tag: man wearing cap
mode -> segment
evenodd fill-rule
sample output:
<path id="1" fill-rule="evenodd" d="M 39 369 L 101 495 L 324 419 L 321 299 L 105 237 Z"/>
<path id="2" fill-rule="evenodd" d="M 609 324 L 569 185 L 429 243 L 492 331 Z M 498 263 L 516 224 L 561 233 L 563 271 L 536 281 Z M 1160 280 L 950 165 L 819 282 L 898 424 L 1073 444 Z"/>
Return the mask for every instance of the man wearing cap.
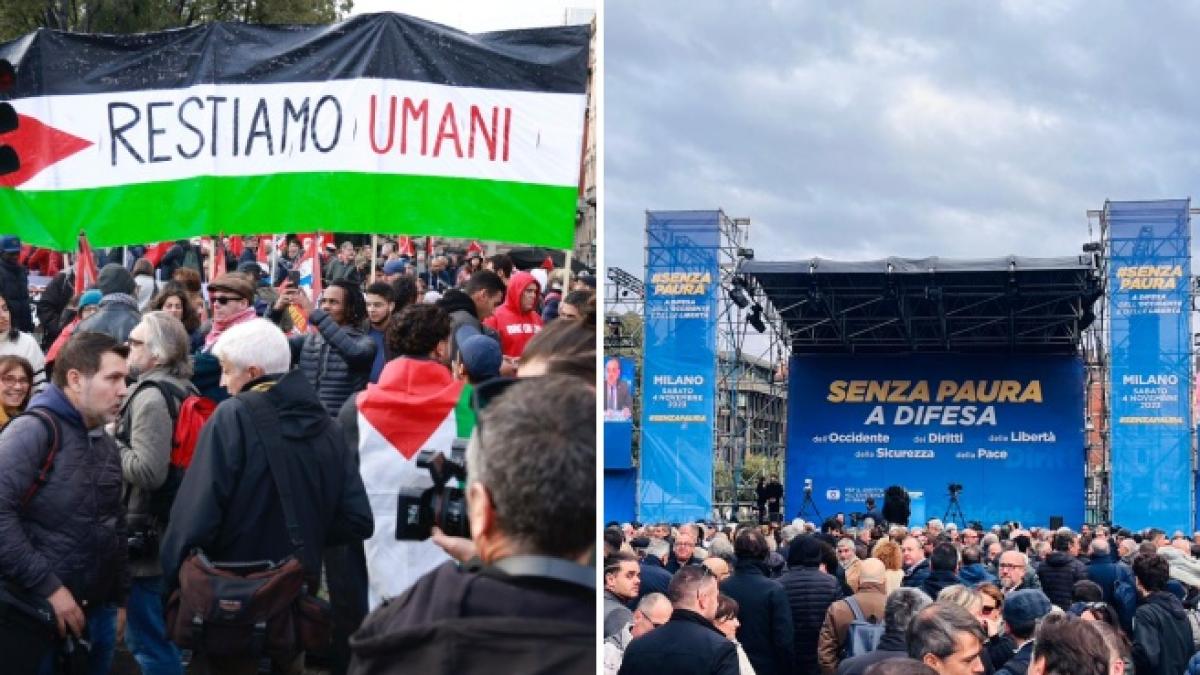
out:
<path id="1" fill-rule="evenodd" d="M 136 296 L 136 285 L 130 273 L 122 265 L 114 263 L 103 266 L 99 274 L 97 284 L 102 296 L 97 313 L 79 324 L 75 332 L 100 332 L 111 336 L 123 345 L 127 341 L 129 334 L 141 319 Z"/>
<path id="2" fill-rule="evenodd" d="M 1014 653 L 997 672 L 998 675 L 1025 675 L 1031 662 L 1034 644 L 1033 640 L 1037 626 L 1041 619 L 1051 612 L 1053 606 L 1049 599 L 1041 590 L 1025 589 L 1012 592 L 1006 597 L 1003 607 L 1003 616 L 1005 623 L 1005 630 L 1012 640 Z"/>
<path id="3" fill-rule="evenodd" d="M 254 282 L 246 275 L 235 272 L 220 275 L 207 286 L 212 309 L 212 320 L 200 329 L 203 339 L 202 346 L 193 359 L 194 371 L 192 380 L 202 395 L 219 402 L 228 397 L 226 390 L 220 385 L 221 370 L 219 361 L 211 352 L 218 339 L 228 329 L 257 317 L 252 303 L 255 295 Z"/>
<path id="4" fill-rule="evenodd" d="M 7 303 L 13 327 L 22 332 L 32 333 L 34 329 L 32 319 L 31 303 L 28 286 L 28 272 L 19 262 L 21 243 L 18 237 L 13 235 L 0 236 L 0 289 Z"/>
<path id="5" fill-rule="evenodd" d="M 453 362 L 453 368 L 456 379 L 464 379 L 471 385 L 476 385 L 499 376 L 499 372 L 502 362 L 502 357 L 498 342 L 490 336 L 478 334 L 468 336 L 459 346 L 459 351 Z"/>
<path id="6" fill-rule="evenodd" d="M 408 267 L 407 263 L 403 259 L 395 258 L 387 261 L 383 266 L 382 275 L 383 280 L 388 283 L 394 283 L 399 277 L 407 275 Z"/>

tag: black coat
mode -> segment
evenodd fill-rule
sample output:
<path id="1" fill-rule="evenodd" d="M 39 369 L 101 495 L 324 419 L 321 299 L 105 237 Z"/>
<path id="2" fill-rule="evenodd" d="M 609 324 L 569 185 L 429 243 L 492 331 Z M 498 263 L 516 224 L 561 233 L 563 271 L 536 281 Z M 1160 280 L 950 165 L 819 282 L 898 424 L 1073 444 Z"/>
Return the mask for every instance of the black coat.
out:
<path id="1" fill-rule="evenodd" d="M 931 599 L 936 601 L 940 591 L 949 586 L 963 583 L 960 579 L 954 572 L 942 570 L 934 570 L 927 576 L 925 580 L 918 588 L 927 594 Z"/>
<path id="2" fill-rule="evenodd" d="M 996 671 L 997 675 L 1026 675 L 1032 660 L 1033 651 L 1035 644 L 1030 640 L 1019 649 Z"/>
<path id="3" fill-rule="evenodd" d="M 902 584 L 903 587 L 909 587 L 920 588 L 931 573 L 930 563 L 928 559 L 924 559 L 906 571 Z"/>
<path id="4" fill-rule="evenodd" d="M 639 598 L 654 592 L 666 594 L 672 576 L 657 559 L 647 556 L 640 564 L 640 583 Z"/>
<path id="5" fill-rule="evenodd" d="M 535 675 L 589 675 L 595 672 L 597 644 L 595 637 L 596 594 L 593 589 L 545 579 L 508 577 L 496 569 L 446 562 L 420 579 L 404 594 L 376 610 L 350 640 L 354 655 L 349 672 L 356 675 L 384 675 L 414 673 L 425 675 L 516 673 Z"/>
<path id="6" fill-rule="evenodd" d="M 1164 590 L 1148 595 L 1137 608 L 1134 619 L 1133 656 L 1135 673 L 1184 673 L 1194 650 L 1190 625 L 1182 605 L 1178 598 Z"/>
<path id="7" fill-rule="evenodd" d="M 1038 568 L 1037 573 L 1042 589 L 1052 603 L 1065 611 L 1070 606 L 1075 582 L 1088 579 L 1087 567 L 1078 559 L 1063 551 L 1052 551 Z"/>
<path id="8" fill-rule="evenodd" d="M 36 311 L 39 324 L 43 329 L 43 346 L 48 349 L 64 326 L 63 313 L 74 294 L 74 270 L 66 270 L 58 273 L 51 281 L 39 297 L 36 303 Z"/>
<path id="9" fill-rule="evenodd" d="M 739 675 L 739 665 L 736 647 L 705 618 L 690 610 L 676 609 L 667 623 L 631 642 L 624 654 L 619 675 Z"/>
<path id="10" fill-rule="evenodd" d="M 721 592 L 737 601 L 739 605 L 738 617 L 741 624 L 736 634 L 757 675 L 777 675 L 791 673 L 794 657 L 794 635 L 791 611 L 786 593 L 779 582 L 768 578 L 769 571 L 763 562 L 752 560 L 739 560 L 735 567 L 735 572 L 722 583 Z"/>
<path id="11" fill-rule="evenodd" d="M 130 333 L 141 321 L 141 315 L 137 308 L 136 299 L 129 295 L 121 293 L 114 293 L 103 298 L 96 313 L 79 323 L 75 329 L 76 333 L 91 331 L 98 332 L 111 336 L 119 342 L 125 343 Z"/>
<path id="12" fill-rule="evenodd" d="M 28 272 L 24 267 L 17 263 L 0 258 L 0 291 L 6 301 L 11 317 L 12 326 L 21 332 L 33 333 L 32 307 L 28 287 Z"/>
<path id="13" fill-rule="evenodd" d="M 842 596 L 835 576 L 820 572 L 817 568 L 799 567 L 792 569 L 781 577 L 780 581 L 785 589 L 792 618 L 793 626 L 795 662 L 793 672 L 799 675 L 814 675 L 820 672 L 817 660 L 817 645 L 820 632 L 828 607 Z"/>
<path id="14" fill-rule="evenodd" d="M 364 389 L 368 383 L 376 349 L 373 339 L 358 328 L 339 325 L 321 309 L 314 309 L 309 318 L 310 323 L 317 327 L 318 332 L 290 339 L 294 362 L 316 391 L 329 416 L 336 417 L 345 401 L 354 394 Z"/>
<path id="15" fill-rule="evenodd" d="M 20 503 L 45 461 L 51 445 L 47 430 L 40 420 L 27 416 L 13 420 L 0 435 L 0 548 L 0 576 L 45 598 L 64 584 L 79 603 L 122 602 L 128 587 L 125 519 L 121 496 L 122 471 L 118 445 L 101 428 L 86 430 L 81 416 L 57 386 L 52 385 L 32 399 L 31 407 L 48 409 L 58 421 L 61 442 L 47 481 L 22 510 Z"/>
<path id="16" fill-rule="evenodd" d="M 245 401 L 236 396 L 221 403 L 203 428 L 191 464 L 178 491 L 160 550 L 166 591 L 178 584 L 178 570 L 192 548 L 200 547 L 215 561 L 281 560 L 292 553 L 280 499 L 271 476 L 262 440 L 280 440 L 294 498 L 294 510 L 305 546 L 301 561 L 308 576 L 318 575 L 321 568 L 321 550 L 327 546 L 358 542 L 372 535 L 374 522 L 354 453 L 347 449 L 340 427 L 325 412 L 312 388 L 300 372 L 292 371 L 278 379 L 266 392 L 266 400 L 278 410 L 278 428 L 268 428 L 265 420 L 253 419 Z M 270 375 L 245 385 L 249 389 L 271 382 Z"/>

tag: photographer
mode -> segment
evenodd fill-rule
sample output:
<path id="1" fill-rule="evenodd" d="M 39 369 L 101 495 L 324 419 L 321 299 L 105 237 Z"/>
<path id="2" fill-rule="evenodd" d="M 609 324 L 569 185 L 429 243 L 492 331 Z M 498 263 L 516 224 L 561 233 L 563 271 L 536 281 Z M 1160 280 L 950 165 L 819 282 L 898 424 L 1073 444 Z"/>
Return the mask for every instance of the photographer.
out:
<path id="1" fill-rule="evenodd" d="M 449 561 L 418 581 L 410 590 L 371 615 L 350 642 L 354 651 L 353 673 L 474 673 L 515 672 L 527 674 L 594 673 L 596 659 L 594 569 L 582 565 L 592 553 L 595 515 L 595 392 L 570 376 L 549 375 L 518 381 L 479 412 L 479 426 L 468 447 L 467 501 L 471 541 L 459 542 L 478 556 L 463 567 Z M 556 414 L 544 415 L 545 401 L 555 401 Z"/>
<path id="2" fill-rule="evenodd" d="M 170 410 L 179 408 L 184 397 L 198 393 L 189 380 L 192 374 L 188 336 L 181 323 L 165 312 L 150 312 L 129 333 L 129 373 L 138 379 L 122 407 L 116 430 L 116 439 L 120 449 L 127 508 L 126 520 L 130 536 L 129 559 L 133 580 L 128 602 L 126 641 L 143 673 L 182 673 L 179 651 L 166 636 L 162 602 L 162 570 L 159 563 L 159 542 L 165 522 L 156 495 L 167 479 L 172 446 L 174 423 Z M 168 395 L 175 397 L 174 402 L 166 400 Z"/>

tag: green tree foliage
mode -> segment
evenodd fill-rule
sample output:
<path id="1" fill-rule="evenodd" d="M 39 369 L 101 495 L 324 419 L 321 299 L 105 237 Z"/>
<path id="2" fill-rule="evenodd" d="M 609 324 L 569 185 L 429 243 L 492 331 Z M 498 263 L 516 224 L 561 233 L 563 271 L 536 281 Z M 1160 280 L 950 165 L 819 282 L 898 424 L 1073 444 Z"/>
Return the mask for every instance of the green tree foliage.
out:
<path id="1" fill-rule="evenodd" d="M 214 21 L 236 21 L 258 24 L 317 24 L 334 22 L 346 17 L 352 9 L 354 0 L 0 0 L 0 42 L 8 41 L 42 27 L 73 32 L 100 33 L 125 33 L 148 32 L 194 25 Z"/>

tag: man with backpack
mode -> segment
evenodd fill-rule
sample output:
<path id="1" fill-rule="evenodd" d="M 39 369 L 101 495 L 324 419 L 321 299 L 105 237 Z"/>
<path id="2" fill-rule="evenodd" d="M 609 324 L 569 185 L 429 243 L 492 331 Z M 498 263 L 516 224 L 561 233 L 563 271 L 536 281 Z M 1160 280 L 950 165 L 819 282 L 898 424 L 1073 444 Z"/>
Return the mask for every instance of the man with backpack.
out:
<path id="1" fill-rule="evenodd" d="M 128 349 L 107 334 L 84 332 L 73 335 L 58 355 L 51 385 L 32 400 L 29 412 L 13 420 L 0 436 L 0 575 L 5 592 L 0 647 L 4 672 L 36 672 L 53 664 L 53 638 L 87 637 L 91 644 L 89 671 L 107 673 L 115 646 L 116 609 L 127 595 L 125 522 L 122 516 L 120 459 L 116 444 L 103 427 L 116 419 L 126 387 Z M 40 611 L 29 615 L 23 632 L 14 623 L 16 594 Z M 37 615 L 47 618 L 46 625 L 38 624 Z"/>
<path id="2" fill-rule="evenodd" d="M 884 563 L 877 558 L 869 558 L 859 563 L 860 572 L 858 589 L 854 594 L 830 605 L 819 635 L 817 649 L 817 660 L 823 675 L 834 675 L 841 660 L 872 651 L 878 642 L 884 631 L 883 621 L 887 596 Z"/>
<path id="3" fill-rule="evenodd" d="M 159 563 L 159 543 L 169 515 L 170 506 L 182 478 L 182 467 L 172 464 L 177 426 L 188 426 L 198 422 L 195 404 L 187 407 L 186 419 L 181 419 L 181 411 L 190 397 L 200 398 L 191 381 L 192 367 L 189 357 L 189 338 L 181 323 L 166 312 L 153 312 L 144 316 L 128 337 L 130 375 L 138 378 L 121 411 L 115 435 L 120 448 L 129 543 L 130 568 L 133 579 L 127 609 L 126 642 L 144 675 L 181 674 L 180 654 L 165 632 L 162 601 L 162 570 Z"/>
<path id="4" fill-rule="evenodd" d="M 167 633 L 178 643 L 188 641 L 193 652 L 192 673 L 252 673 L 262 658 L 270 658 L 276 672 L 300 672 L 306 642 L 281 643 L 273 638 L 297 637 L 289 622 L 297 618 L 292 608 L 304 606 L 318 586 L 325 547 L 360 542 L 374 532 L 374 522 L 355 456 L 346 446 L 341 429 L 329 415 L 302 371 L 289 369 L 291 355 L 285 335 L 271 322 L 257 318 L 232 326 L 219 337 L 212 351 L 220 363 L 222 383 L 233 397 L 222 402 L 205 425 L 173 505 L 160 553 L 167 594 L 181 587 L 181 568 L 189 580 L 219 562 L 227 569 L 267 560 L 276 564 L 259 572 L 273 575 L 300 566 L 304 584 L 271 586 L 287 595 L 266 597 L 267 608 L 248 593 L 222 596 L 219 604 L 203 594 L 211 586 L 182 586 L 179 595 L 169 595 Z M 244 624 L 229 624 L 221 612 L 259 617 L 272 606 L 290 607 L 264 622 L 261 639 L 251 635 Z"/>

